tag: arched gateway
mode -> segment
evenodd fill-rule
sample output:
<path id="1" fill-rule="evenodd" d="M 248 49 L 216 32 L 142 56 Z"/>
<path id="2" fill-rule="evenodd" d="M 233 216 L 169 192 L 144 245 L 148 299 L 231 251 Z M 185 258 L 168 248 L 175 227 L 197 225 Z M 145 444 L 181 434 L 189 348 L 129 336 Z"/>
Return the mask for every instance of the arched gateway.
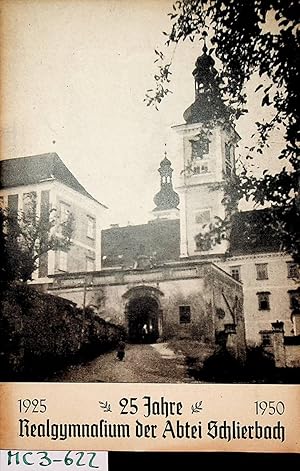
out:
<path id="1" fill-rule="evenodd" d="M 155 343 L 162 334 L 162 313 L 160 301 L 160 297 L 164 295 L 159 289 L 151 287 L 138 286 L 128 290 L 122 297 L 126 299 L 125 312 L 125 316 L 127 324 L 128 340 L 135 343 Z"/>

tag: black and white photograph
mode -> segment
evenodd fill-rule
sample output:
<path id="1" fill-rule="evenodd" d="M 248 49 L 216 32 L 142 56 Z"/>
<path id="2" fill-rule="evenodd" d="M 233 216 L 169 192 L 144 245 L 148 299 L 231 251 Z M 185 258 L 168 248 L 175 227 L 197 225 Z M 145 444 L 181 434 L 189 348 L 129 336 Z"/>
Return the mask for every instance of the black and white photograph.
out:
<path id="1" fill-rule="evenodd" d="M 300 226 L 298 124 L 299 53 L 298 44 L 299 9 L 296 1 L 200 0 L 44 0 L 0 1 L 1 27 L 1 84 L 0 237 L 1 269 L 0 292 L 1 312 L 0 367 L 2 382 L 129 383 L 238 383 L 299 384 L 300 374 Z"/>

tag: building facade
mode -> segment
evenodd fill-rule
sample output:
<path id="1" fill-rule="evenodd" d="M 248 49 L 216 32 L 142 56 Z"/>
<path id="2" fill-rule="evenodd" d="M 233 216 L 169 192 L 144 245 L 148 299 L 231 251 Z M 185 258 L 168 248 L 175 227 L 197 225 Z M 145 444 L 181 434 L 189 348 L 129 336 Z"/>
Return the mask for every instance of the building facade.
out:
<path id="1" fill-rule="evenodd" d="M 299 289 L 299 279 L 298 270 L 295 264 L 290 257 L 280 251 L 276 253 L 247 254 L 240 256 L 232 256 L 226 262 L 219 261 L 217 264 L 234 277 L 240 280 L 243 286 L 244 299 L 245 321 L 247 340 L 248 344 L 260 344 L 262 331 L 269 330 L 272 323 L 280 319 L 284 324 L 284 332 L 286 336 L 299 335 L 299 328 L 297 328 L 298 316 L 295 316 L 295 306 L 299 299 L 300 294 Z"/>
<path id="2" fill-rule="evenodd" d="M 48 275 L 63 272 L 89 271 L 101 268 L 101 233 L 106 207 L 91 196 L 68 169 L 56 153 L 50 153 L 13 159 L 3 160 L 0 163 L 1 184 L 0 193 L 1 206 L 6 207 L 10 210 L 24 213 L 33 207 L 37 217 L 54 217 L 57 223 L 53 230 L 59 230 L 59 225 L 65 222 L 72 216 L 72 244 L 69 251 L 51 251 L 41 256 L 38 269 L 34 276 L 34 282 L 42 283 L 47 280 Z"/>
<path id="3" fill-rule="evenodd" d="M 37 199 L 37 211 L 56 208 L 60 222 L 71 213 L 75 220 L 73 245 L 69 253 L 50 253 L 40 266 L 38 276 L 43 278 L 50 273 L 49 291 L 84 306 L 91 306 L 102 316 L 124 325 L 133 341 L 140 339 L 142 325 L 152 326 L 152 340 L 187 335 L 214 343 L 219 331 L 224 331 L 232 323 L 232 332 L 238 327 L 231 312 L 234 305 L 243 299 L 244 315 L 240 314 L 240 325 L 244 325 L 248 345 L 258 345 L 267 337 L 272 324 L 281 322 L 286 337 L 292 338 L 300 335 L 300 303 L 299 268 L 287 254 L 283 253 L 280 242 L 271 228 L 269 209 L 241 212 L 232 204 L 230 211 L 224 202 L 226 182 L 235 174 L 235 150 L 239 137 L 229 119 L 226 108 L 221 99 L 214 62 L 204 46 L 203 54 L 197 59 L 193 73 L 195 85 L 195 100 L 184 113 L 185 123 L 174 127 L 180 138 L 180 160 L 183 171 L 177 188 L 173 189 L 171 161 L 165 155 L 159 166 L 160 189 L 155 196 L 151 220 L 147 224 L 106 229 L 100 234 L 105 207 L 91 197 L 64 165 L 55 153 L 2 162 L 5 177 L 1 195 L 4 204 L 21 208 L 24 203 L 24 194 L 35 191 Z M 224 218 L 231 218 L 230 228 L 221 233 L 217 245 L 206 245 L 204 236 L 209 232 L 211 225 Z M 13 178 L 13 168 L 17 165 L 21 166 Z M 222 299 L 222 306 L 214 304 L 218 298 Z M 231 313 L 231 322 L 227 315 Z M 215 278 L 208 273 L 215 273 Z"/>
<path id="4" fill-rule="evenodd" d="M 138 260 L 140 255 L 138 247 L 143 245 L 143 256 L 159 265 L 167 264 L 176 259 L 188 265 L 192 261 L 210 260 L 243 284 L 246 337 L 249 345 L 260 344 L 264 332 L 270 329 L 271 323 L 282 320 L 286 336 L 299 336 L 299 310 L 300 302 L 299 269 L 288 254 L 282 253 L 280 241 L 271 228 L 269 209 L 240 212 L 234 206 L 230 215 L 224 201 L 224 185 L 235 171 L 235 150 L 239 137 L 229 120 L 225 106 L 220 97 L 214 62 L 204 47 L 203 54 L 198 58 L 193 73 L 195 84 L 195 100 L 184 113 L 185 124 L 173 127 L 180 137 L 180 165 L 183 170 L 177 190 L 180 197 L 180 220 L 179 224 L 167 217 L 154 226 L 146 225 L 128 228 L 124 227 L 107 229 L 102 236 L 103 268 L 111 268 L 116 266 L 116 256 L 124 260 L 123 269 L 134 265 L 134 260 Z M 210 229 L 210 225 L 228 216 L 232 219 L 229 231 L 221 236 L 219 243 L 212 246 L 203 246 L 203 237 Z M 139 243 L 129 249 L 130 257 L 123 257 L 130 245 L 125 234 L 130 230 L 132 240 L 136 239 Z M 159 230 L 164 223 L 164 231 Z M 158 241 L 156 250 L 154 241 Z M 153 252 L 157 255 L 153 261 Z"/>
<path id="5" fill-rule="evenodd" d="M 197 237 L 199 233 L 204 234 L 209 231 L 210 225 L 220 219 L 224 219 L 228 210 L 223 203 L 225 194 L 224 189 L 225 179 L 230 178 L 235 169 L 235 150 L 239 137 L 229 120 L 226 108 L 222 101 L 218 87 L 217 74 L 213 59 L 208 55 L 206 46 L 204 46 L 203 54 L 197 59 L 193 73 L 195 85 L 195 97 L 194 101 L 183 114 L 185 123 L 172 128 L 180 135 L 181 144 L 179 155 L 182 172 L 178 189 L 181 203 L 180 210 L 180 230 L 181 244 L 180 251 L 181 257 L 190 257 L 195 255 L 212 254 L 224 254 L 228 248 L 226 237 L 213 247 L 206 247 L 204 242 Z"/>
<path id="6" fill-rule="evenodd" d="M 99 315 L 105 319 L 124 326 L 127 331 L 129 341 L 139 343 L 175 338 L 180 339 L 196 339 L 213 348 L 219 343 L 222 336 L 226 335 L 228 345 L 237 359 L 244 361 L 246 347 L 244 322 L 242 285 L 222 270 L 210 262 L 195 262 L 188 265 L 178 262 L 154 268 L 103 270 L 99 272 L 56 275 L 48 291 L 70 300 L 86 308 L 90 307 Z"/>
<path id="7" fill-rule="evenodd" d="M 184 258 L 180 257 L 180 226 L 177 221 L 167 220 L 138 226 L 116 227 L 104 230 L 102 236 L 102 252 L 104 259 L 102 263 L 104 271 L 115 269 L 122 270 L 133 269 L 141 259 L 146 266 L 154 268 L 162 266 L 166 267 L 176 260 L 187 267 L 192 262 L 209 260 L 222 269 L 233 278 L 241 283 L 243 291 L 246 337 L 248 345 L 257 345 L 261 343 L 261 332 L 269 330 L 272 322 L 279 320 L 284 322 L 284 331 L 287 336 L 300 335 L 299 316 L 295 315 L 295 310 L 299 304 L 299 270 L 289 255 L 283 253 L 277 245 L 272 246 L 257 242 L 253 248 L 254 241 L 247 246 L 242 236 L 237 241 L 235 235 L 241 233 L 246 217 L 252 214 L 237 213 L 233 221 L 233 227 L 229 241 L 230 251 L 223 255 L 205 255 L 201 258 L 197 256 Z M 256 216 L 260 215 L 263 223 L 263 212 L 256 211 Z"/>

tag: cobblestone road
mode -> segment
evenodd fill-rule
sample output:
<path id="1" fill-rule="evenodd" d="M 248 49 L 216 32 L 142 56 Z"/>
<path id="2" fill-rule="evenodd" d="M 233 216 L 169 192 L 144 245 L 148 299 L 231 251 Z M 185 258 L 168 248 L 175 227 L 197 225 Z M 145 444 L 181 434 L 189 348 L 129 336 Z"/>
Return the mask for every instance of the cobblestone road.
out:
<path id="1" fill-rule="evenodd" d="M 103 354 L 89 362 L 84 364 L 70 366 L 63 372 L 57 373 L 53 377 L 48 379 L 48 381 L 81 382 L 140 382 L 175 383 L 192 382 L 187 373 L 184 356 L 176 354 L 165 344 L 160 343 L 151 345 L 146 344 L 138 345 L 127 345 L 125 359 L 123 362 L 116 359 L 116 352 L 111 352 Z"/>

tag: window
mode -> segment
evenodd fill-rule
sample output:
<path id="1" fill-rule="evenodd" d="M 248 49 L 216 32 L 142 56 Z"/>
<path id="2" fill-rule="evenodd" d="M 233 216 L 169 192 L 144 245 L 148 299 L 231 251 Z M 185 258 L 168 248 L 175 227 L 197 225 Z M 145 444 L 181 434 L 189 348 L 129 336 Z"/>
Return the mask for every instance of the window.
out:
<path id="1" fill-rule="evenodd" d="M 266 263 L 258 263 L 260 264 L 256 264 L 257 280 L 264 280 L 268 279 L 268 264 Z"/>
<path id="2" fill-rule="evenodd" d="M 292 262 L 287 262 L 288 279 L 289 278 L 299 278 L 299 268 L 296 263 Z"/>
<path id="3" fill-rule="evenodd" d="M 67 252 L 63 251 L 59 251 L 59 267 L 58 265 L 59 270 L 67 272 Z"/>
<path id="4" fill-rule="evenodd" d="M 296 290 L 291 290 L 287 293 L 289 293 L 290 301 L 290 308 L 295 311 L 300 311 L 300 289 Z"/>
<path id="5" fill-rule="evenodd" d="M 231 276 L 236 280 L 239 281 L 241 281 L 241 276 L 240 271 L 241 273 L 241 267 L 239 266 L 231 266 L 230 269 Z"/>
<path id="6" fill-rule="evenodd" d="M 95 261 L 94 259 L 90 257 L 86 257 L 86 271 L 95 271 Z"/>
<path id="7" fill-rule="evenodd" d="M 229 143 L 225 143 L 225 171 L 226 175 L 231 175 L 234 167 L 234 147 L 233 145 Z"/>
<path id="8" fill-rule="evenodd" d="M 11 215 L 13 216 L 17 216 L 18 208 L 18 195 L 16 194 L 12 194 L 14 195 L 8 195 L 8 209 Z"/>
<path id="9" fill-rule="evenodd" d="M 167 183 L 171 183 L 171 178 L 168 174 L 167 176 L 162 176 L 161 181 L 162 179 L 162 183 L 166 184 Z"/>
<path id="10" fill-rule="evenodd" d="M 257 293 L 258 299 L 258 309 L 261 310 L 270 310 L 270 292 L 259 292 Z"/>
<path id="11" fill-rule="evenodd" d="M 34 217 L 36 213 L 37 197 L 37 196 L 36 192 L 29 192 L 23 194 L 23 211 L 25 218 L 30 218 Z"/>
<path id="12" fill-rule="evenodd" d="M 95 239 L 95 219 L 93 217 L 87 216 L 87 237 L 93 239 Z"/>
<path id="13" fill-rule="evenodd" d="M 192 152 L 192 159 L 203 159 L 205 155 L 209 153 L 209 141 L 206 137 L 201 139 L 195 140 L 191 140 Z"/>
<path id="14" fill-rule="evenodd" d="M 187 324 L 191 322 L 191 310 L 190 306 L 179 306 L 179 320 L 180 324 Z"/>
<path id="15" fill-rule="evenodd" d="M 210 210 L 208 209 L 204 209 L 206 210 L 200 210 L 196 212 L 195 217 L 195 223 L 200 225 L 202 226 L 206 225 L 210 223 Z"/>
<path id="16" fill-rule="evenodd" d="M 69 218 L 70 214 L 70 207 L 67 203 L 63 202 L 60 202 L 60 221 L 62 224 L 67 222 Z"/>
<path id="17" fill-rule="evenodd" d="M 4 209 L 5 208 L 4 197 L 2 196 L 0 196 L 0 209 Z"/>

